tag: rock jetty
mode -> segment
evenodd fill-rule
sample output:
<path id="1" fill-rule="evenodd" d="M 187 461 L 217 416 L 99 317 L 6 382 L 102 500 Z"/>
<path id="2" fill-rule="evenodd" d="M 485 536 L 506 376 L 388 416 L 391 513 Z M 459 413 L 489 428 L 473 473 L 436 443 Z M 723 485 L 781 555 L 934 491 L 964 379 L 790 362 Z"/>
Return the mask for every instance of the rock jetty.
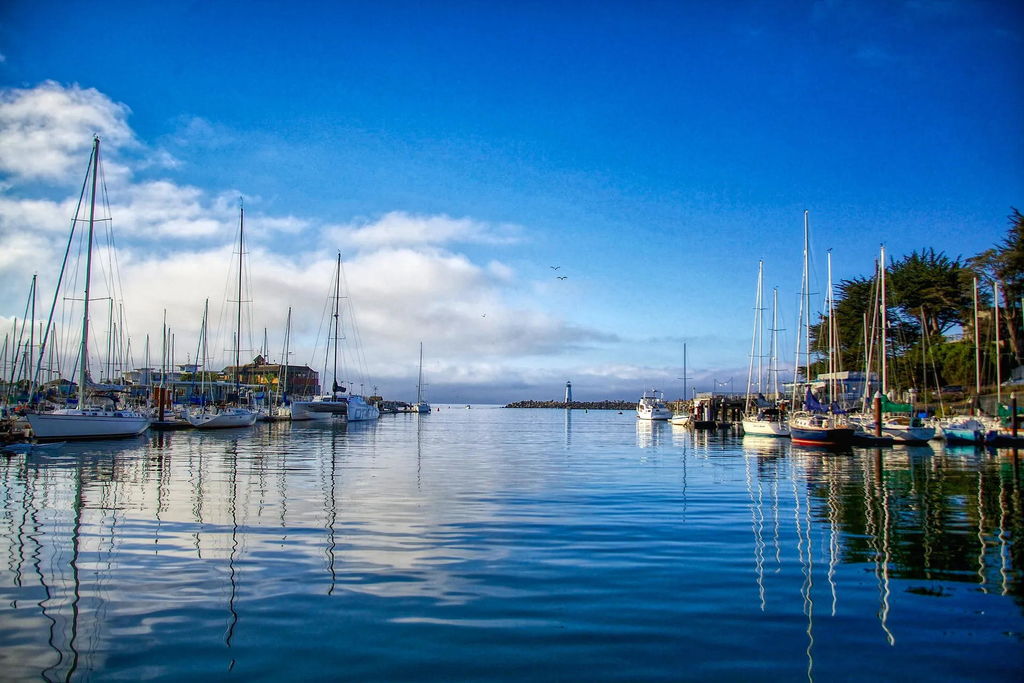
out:
<path id="1" fill-rule="evenodd" d="M 504 408 L 560 408 L 604 410 L 631 410 L 635 408 L 637 402 L 618 400 L 619 401 L 608 400 L 596 402 L 580 401 L 565 402 L 561 401 L 546 401 L 526 400 L 507 404 Z"/>

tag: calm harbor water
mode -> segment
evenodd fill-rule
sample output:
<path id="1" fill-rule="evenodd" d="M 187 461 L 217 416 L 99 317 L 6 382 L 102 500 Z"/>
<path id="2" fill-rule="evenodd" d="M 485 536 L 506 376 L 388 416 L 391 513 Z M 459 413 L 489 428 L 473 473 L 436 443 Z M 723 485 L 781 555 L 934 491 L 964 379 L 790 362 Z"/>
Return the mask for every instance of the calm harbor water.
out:
<path id="1" fill-rule="evenodd" d="M 68 445 L 60 453 L 0 459 L 0 678 L 16 680 L 196 679 L 473 680 L 720 680 L 753 679 L 1018 680 L 1024 668 L 1023 476 L 1010 452 L 929 447 L 825 453 L 772 441 L 637 422 L 628 412 L 443 408 L 430 415 L 385 416 L 379 423 L 350 425 L 280 424 L 244 430 L 150 434 L 139 440 Z"/>

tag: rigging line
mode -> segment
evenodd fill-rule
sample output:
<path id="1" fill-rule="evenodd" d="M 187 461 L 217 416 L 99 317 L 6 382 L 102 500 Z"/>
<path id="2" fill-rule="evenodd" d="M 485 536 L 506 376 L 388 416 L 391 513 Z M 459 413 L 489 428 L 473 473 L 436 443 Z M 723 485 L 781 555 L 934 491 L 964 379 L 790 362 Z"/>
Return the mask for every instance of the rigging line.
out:
<path id="1" fill-rule="evenodd" d="M 71 229 L 54 292 L 54 296 L 48 317 L 46 332 L 40 346 L 40 358 L 34 373 L 33 384 L 37 383 L 38 375 L 41 369 L 43 350 L 46 346 L 53 323 L 53 319 L 59 294 L 68 263 L 71 247 L 75 234 L 76 219 L 80 211 L 84 198 L 89 176 L 89 169 L 91 165 L 91 157 L 87 167 L 79 198 L 71 224 Z"/>

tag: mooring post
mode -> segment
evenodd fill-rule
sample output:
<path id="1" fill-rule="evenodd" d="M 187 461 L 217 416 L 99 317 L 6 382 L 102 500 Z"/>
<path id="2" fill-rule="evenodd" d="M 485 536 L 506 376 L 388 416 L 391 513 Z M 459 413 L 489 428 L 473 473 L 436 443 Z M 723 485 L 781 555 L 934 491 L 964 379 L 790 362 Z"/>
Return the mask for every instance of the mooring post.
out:
<path id="1" fill-rule="evenodd" d="M 882 427 L 881 394 L 877 390 L 873 398 L 873 403 L 875 427 L 875 437 L 882 437 Z"/>
<path id="2" fill-rule="evenodd" d="M 1011 434 L 1014 439 L 1016 439 L 1018 434 L 1017 407 L 1017 401 L 1015 393 L 1011 393 L 1010 399 L 1011 407 Z"/>

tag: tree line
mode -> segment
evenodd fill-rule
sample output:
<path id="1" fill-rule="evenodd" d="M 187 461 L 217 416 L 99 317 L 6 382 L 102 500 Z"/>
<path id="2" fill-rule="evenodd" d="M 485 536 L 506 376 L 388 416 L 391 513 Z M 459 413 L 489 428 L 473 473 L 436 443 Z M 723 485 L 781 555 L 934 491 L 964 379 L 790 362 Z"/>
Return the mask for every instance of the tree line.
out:
<path id="1" fill-rule="evenodd" d="M 983 385 L 1005 380 L 1013 369 L 1024 363 L 1022 324 L 1024 309 L 1024 214 L 1012 207 L 1007 234 L 998 244 L 972 257 L 952 257 L 928 247 L 884 264 L 888 347 L 887 357 L 889 381 L 893 386 L 931 388 L 952 385 L 974 387 L 976 359 L 980 354 Z M 835 287 L 832 309 L 833 342 L 837 370 L 864 370 L 871 351 L 873 372 L 878 372 L 880 354 L 874 330 L 880 330 L 880 280 L 877 263 L 874 274 L 840 281 Z M 808 376 L 813 377 L 828 371 L 828 320 L 826 311 L 811 328 L 811 361 Z M 995 309 L 995 287 L 999 289 L 998 316 Z M 996 378 L 997 356 L 1002 375 Z M 979 343 L 975 347 L 975 319 Z M 999 322 L 997 347 L 995 322 Z"/>

